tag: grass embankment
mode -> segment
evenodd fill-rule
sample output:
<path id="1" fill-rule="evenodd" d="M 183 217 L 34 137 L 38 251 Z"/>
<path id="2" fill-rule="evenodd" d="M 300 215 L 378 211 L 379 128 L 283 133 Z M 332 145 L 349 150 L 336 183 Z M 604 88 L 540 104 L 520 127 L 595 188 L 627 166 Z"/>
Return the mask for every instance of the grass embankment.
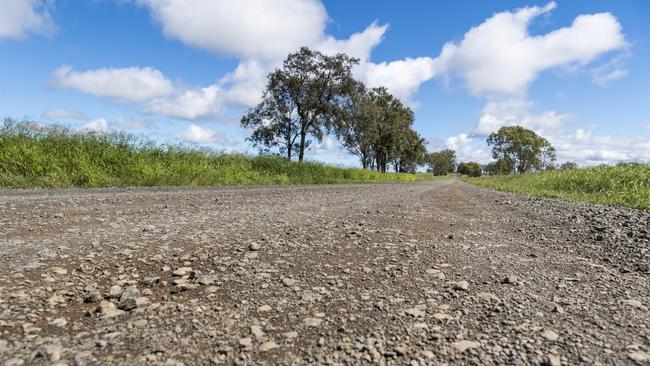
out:
<path id="1" fill-rule="evenodd" d="M 383 174 L 368 170 L 336 167 L 313 162 L 295 163 L 279 157 L 265 156 L 250 156 L 235 154 L 216 154 L 185 146 L 164 146 L 142 141 L 132 136 L 114 134 L 102 135 L 75 132 L 59 127 L 42 128 L 23 124 L 5 123 L 0 129 L 0 188 L 42 188 L 154 186 L 188 186 L 270 184 L 310 184 L 364 182 L 410 182 L 427 179 L 429 175 L 396 174 L 392 173 Z"/>
<path id="2" fill-rule="evenodd" d="M 617 166 L 601 166 L 590 168 L 583 168 L 564 171 L 552 171 L 530 174 L 493 176 L 474 178 L 463 178 L 467 182 L 483 187 L 523 194 L 534 195 L 603 204 L 624 206 L 642 209 L 650 209 L 650 165 L 632 164 L 626 164 Z"/>

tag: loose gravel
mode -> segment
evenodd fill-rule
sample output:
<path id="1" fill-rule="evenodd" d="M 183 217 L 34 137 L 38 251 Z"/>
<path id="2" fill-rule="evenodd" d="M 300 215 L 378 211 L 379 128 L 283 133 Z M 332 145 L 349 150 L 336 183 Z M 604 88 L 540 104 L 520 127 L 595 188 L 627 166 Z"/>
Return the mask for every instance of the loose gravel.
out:
<path id="1" fill-rule="evenodd" d="M 400 364 L 419 365 L 464 364 L 482 365 L 513 364 L 575 365 L 584 364 L 647 365 L 650 361 L 650 212 L 518 196 L 476 188 L 454 179 L 412 184 L 176 189 L 0 191 L 0 363 L 7 365 L 74 365 L 115 364 L 190 365 L 233 364 Z"/>

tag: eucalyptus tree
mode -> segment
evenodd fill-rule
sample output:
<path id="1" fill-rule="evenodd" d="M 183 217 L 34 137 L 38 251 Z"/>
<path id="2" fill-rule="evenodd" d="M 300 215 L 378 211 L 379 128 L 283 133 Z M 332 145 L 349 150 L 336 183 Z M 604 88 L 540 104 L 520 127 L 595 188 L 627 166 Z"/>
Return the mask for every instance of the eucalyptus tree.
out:
<path id="1" fill-rule="evenodd" d="M 311 143 L 311 137 L 321 142 L 326 131 L 333 130 L 341 112 L 356 84 L 352 77 L 351 69 L 359 61 L 344 54 L 331 56 L 303 47 L 298 52 L 288 55 L 281 66 L 269 74 L 267 85 L 260 103 L 245 114 L 241 120 L 241 126 L 254 130 L 248 139 L 255 145 L 270 148 L 278 147 L 290 160 L 296 154 L 299 161 L 303 161 L 305 152 Z"/>
<path id="2" fill-rule="evenodd" d="M 371 129 L 372 143 L 371 147 L 375 166 L 378 171 L 386 172 L 388 164 L 392 162 L 399 153 L 400 144 L 403 140 L 403 136 L 410 130 L 414 120 L 414 115 L 412 110 L 406 106 L 397 98 L 391 94 L 383 87 L 373 88 L 369 93 L 370 107 L 369 112 L 374 122 Z"/>
<path id="3" fill-rule="evenodd" d="M 447 149 L 428 154 L 426 158 L 427 163 L 431 169 L 433 175 L 438 176 L 446 175 L 454 172 L 456 165 L 456 155 L 454 150 Z"/>
<path id="4" fill-rule="evenodd" d="M 462 175 L 466 175 L 472 177 L 479 177 L 482 175 L 482 171 L 483 171 L 482 167 L 479 163 L 475 162 L 461 162 L 458 166 L 457 171 L 458 169 L 458 173 Z"/>
<path id="5" fill-rule="evenodd" d="M 404 130 L 399 137 L 397 148 L 393 156 L 392 161 L 395 171 L 396 172 L 408 172 L 415 173 L 418 166 L 425 164 L 426 152 L 426 140 L 423 138 L 414 130 L 409 125 L 409 128 Z"/>
<path id="6" fill-rule="evenodd" d="M 340 110 L 340 114 L 335 129 L 336 136 L 347 150 L 359 158 L 363 168 L 366 169 L 373 165 L 373 145 L 376 134 L 375 127 L 377 113 L 374 110 L 375 107 L 365 86 L 363 83 L 357 82 L 352 91 L 345 107 Z"/>
<path id="7" fill-rule="evenodd" d="M 386 172 L 388 165 L 392 164 L 396 171 L 406 170 L 414 172 L 418 165 L 422 164 L 425 153 L 424 140 L 412 128 L 414 116 L 412 111 L 397 98 L 388 92 L 386 88 L 381 87 L 368 90 L 361 83 L 357 83 L 341 111 L 342 112 L 337 120 L 335 129 L 337 136 L 347 150 L 359 157 L 363 168 L 371 167 L 382 172 Z"/>
<path id="8" fill-rule="evenodd" d="M 537 170 L 541 170 L 555 162 L 555 150 L 551 144 L 544 138 L 538 135 L 533 131 L 527 129 L 520 126 L 507 126 L 500 128 L 498 132 L 490 134 L 487 140 L 488 145 L 493 146 L 492 151 L 492 155 L 497 161 L 497 169 L 500 174 L 513 172 L 522 173 Z"/>

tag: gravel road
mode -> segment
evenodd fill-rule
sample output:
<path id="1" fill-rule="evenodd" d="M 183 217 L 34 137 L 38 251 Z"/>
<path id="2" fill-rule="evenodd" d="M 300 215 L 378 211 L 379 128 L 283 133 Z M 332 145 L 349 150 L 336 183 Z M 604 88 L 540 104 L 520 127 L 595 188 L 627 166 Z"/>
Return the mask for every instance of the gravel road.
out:
<path id="1" fill-rule="evenodd" d="M 650 212 L 511 195 L 477 188 L 454 179 L 412 184 L 347 185 L 179 189 L 169 188 L 0 192 L 0 365 L 160 364 L 169 365 L 232 364 L 445 364 L 648 365 L 650 361 Z"/>

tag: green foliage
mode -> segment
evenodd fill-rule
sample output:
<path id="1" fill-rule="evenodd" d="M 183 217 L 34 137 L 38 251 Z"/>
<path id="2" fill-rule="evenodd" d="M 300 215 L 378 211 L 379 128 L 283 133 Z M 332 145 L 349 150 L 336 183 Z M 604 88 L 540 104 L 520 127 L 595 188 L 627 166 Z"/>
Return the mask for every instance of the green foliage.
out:
<path id="1" fill-rule="evenodd" d="M 490 163 L 486 165 L 486 171 L 488 175 L 496 175 L 509 174 L 514 171 L 514 161 L 507 159 L 498 159 L 498 160 Z"/>
<path id="2" fill-rule="evenodd" d="M 372 149 L 377 170 L 386 173 L 388 165 L 397 153 L 402 136 L 411 126 L 414 119 L 414 115 L 410 108 L 404 106 L 400 100 L 388 92 L 385 87 L 371 89 L 370 95 L 373 119 L 375 122 L 373 125 L 373 144 Z"/>
<path id="3" fill-rule="evenodd" d="M 396 172 L 409 172 L 414 173 L 417 169 L 417 167 L 424 164 L 426 152 L 425 139 L 421 138 L 419 134 L 409 126 L 408 128 L 400 132 L 398 139 L 397 146 L 391 160 Z"/>
<path id="4" fill-rule="evenodd" d="M 454 172 L 456 165 L 456 158 L 455 151 L 448 149 L 440 151 L 431 153 L 426 156 L 426 160 L 434 176 L 441 176 L 449 174 Z"/>
<path id="5" fill-rule="evenodd" d="M 268 81 L 261 103 L 244 115 L 241 120 L 241 126 L 254 130 L 248 140 L 255 145 L 268 149 L 277 147 L 288 159 L 297 154 L 299 162 L 303 160 L 305 150 L 309 148 L 311 136 L 321 143 L 325 129 L 332 129 L 337 119 L 341 114 L 340 109 L 354 89 L 355 83 L 352 78 L 351 69 L 359 61 L 342 54 L 328 56 L 304 47 L 298 52 L 288 55 L 281 67 L 268 75 Z"/>
<path id="6" fill-rule="evenodd" d="M 386 88 L 374 88 L 368 91 L 361 83 L 357 83 L 355 90 L 346 104 L 335 127 L 336 134 L 348 151 L 358 156 L 364 168 L 371 167 L 382 172 L 386 172 L 388 164 L 392 164 L 396 172 L 415 172 L 417 166 L 423 164 L 426 150 L 424 145 L 425 141 L 412 128 L 414 117 L 412 110 L 406 106 L 397 98 L 388 92 Z"/>
<path id="7" fill-rule="evenodd" d="M 590 168 L 580 168 L 503 176 L 496 176 L 467 179 L 470 183 L 489 188 L 518 193 L 551 197 L 603 204 L 627 206 L 635 208 L 646 209 L 650 208 L 650 165 L 629 163 L 615 166 L 601 166 Z"/>
<path id="8" fill-rule="evenodd" d="M 424 140 L 411 128 L 414 118 L 413 112 L 384 88 L 366 89 L 364 84 L 353 79 L 351 69 L 359 61 L 342 54 L 330 56 L 303 47 L 300 51 L 289 55 L 281 67 L 269 74 L 267 86 L 261 103 L 246 113 L 241 120 L 241 126 L 253 130 L 248 140 L 265 150 L 277 149 L 290 160 L 295 154 L 301 162 L 313 138 L 320 142 L 326 133 L 334 133 L 348 150 L 359 157 L 363 168 L 372 167 L 382 172 L 386 172 L 388 164 L 392 164 L 396 172 L 415 172 L 417 167 L 423 163 L 425 153 Z"/>
<path id="9" fill-rule="evenodd" d="M 389 181 L 411 182 L 426 179 L 429 175 L 401 174 L 382 174 L 369 170 L 340 168 L 312 162 L 295 163 L 279 157 L 261 155 L 254 157 L 235 154 L 217 154 L 184 146 L 158 145 L 121 134 L 98 134 L 73 132 L 60 127 L 41 127 L 25 123 L 20 124 L 7 120 L 0 130 L 0 188 L 110 187 L 141 186 L 194 186 L 260 184 L 300 184 Z"/>
<path id="10" fill-rule="evenodd" d="M 366 169 L 372 165 L 374 155 L 372 151 L 376 138 L 376 122 L 374 105 L 369 93 L 363 83 L 357 82 L 352 92 L 347 104 L 342 110 L 334 130 L 338 139 L 342 142 L 343 146 L 351 153 L 359 157 L 363 168 Z"/>
<path id="11" fill-rule="evenodd" d="M 569 161 L 567 161 L 559 166 L 559 169 L 562 170 L 570 170 L 578 168 L 578 167 L 577 163 Z"/>
<path id="12" fill-rule="evenodd" d="M 476 162 L 461 162 L 458 166 L 457 170 L 459 174 L 464 175 L 471 177 L 480 177 L 482 174 L 482 168 L 480 164 Z"/>
<path id="13" fill-rule="evenodd" d="M 487 140 L 488 145 L 493 145 L 492 155 L 497 161 L 496 165 L 489 170 L 495 170 L 497 174 L 522 173 L 542 170 L 555 162 L 555 150 L 547 140 L 531 131 L 520 126 L 508 126 L 500 128 L 498 132 L 490 134 Z"/>

